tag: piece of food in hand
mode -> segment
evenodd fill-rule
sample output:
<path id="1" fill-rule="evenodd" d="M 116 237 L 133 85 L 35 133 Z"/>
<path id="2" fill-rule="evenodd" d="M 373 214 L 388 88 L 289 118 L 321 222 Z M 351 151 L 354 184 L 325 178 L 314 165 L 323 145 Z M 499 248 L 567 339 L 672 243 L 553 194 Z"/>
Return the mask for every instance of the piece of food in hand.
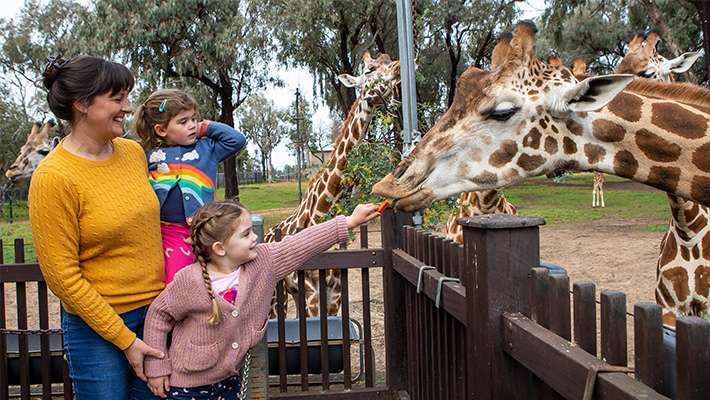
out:
<path id="1" fill-rule="evenodd" d="M 378 213 L 382 213 L 386 207 L 390 204 L 390 201 L 387 199 L 385 199 L 378 208 L 377 211 Z"/>

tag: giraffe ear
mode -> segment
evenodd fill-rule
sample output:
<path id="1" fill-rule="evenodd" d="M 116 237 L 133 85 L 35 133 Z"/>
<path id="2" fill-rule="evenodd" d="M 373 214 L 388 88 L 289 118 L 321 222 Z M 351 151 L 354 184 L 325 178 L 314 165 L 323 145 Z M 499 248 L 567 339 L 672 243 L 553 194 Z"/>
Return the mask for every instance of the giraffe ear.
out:
<path id="1" fill-rule="evenodd" d="M 676 58 L 671 60 L 668 60 L 668 64 L 671 71 L 677 73 L 682 73 L 687 71 L 695 62 L 702 54 L 698 52 L 687 52 Z"/>
<path id="2" fill-rule="evenodd" d="M 365 79 L 363 75 L 363 77 L 354 77 L 348 74 L 342 74 L 338 75 L 339 80 L 347 87 L 357 87 L 361 86 L 364 82 Z"/>
<path id="3" fill-rule="evenodd" d="M 580 112 L 587 112 L 599 110 L 608 104 L 634 80 L 634 75 L 608 75 L 588 78 L 568 89 L 564 95 L 565 102 L 569 111 Z"/>

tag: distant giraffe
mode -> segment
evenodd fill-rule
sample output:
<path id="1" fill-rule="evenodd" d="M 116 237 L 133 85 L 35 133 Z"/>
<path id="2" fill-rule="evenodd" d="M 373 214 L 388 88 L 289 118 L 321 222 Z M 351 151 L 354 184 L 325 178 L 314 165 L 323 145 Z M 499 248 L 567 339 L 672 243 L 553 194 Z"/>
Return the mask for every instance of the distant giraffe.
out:
<path id="1" fill-rule="evenodd" d="M 664 325 L 675 326 L 675 318 L 685 316 L 697 316 L 703 318 L 710 319 L 710 267 L 706 261 L 710 256 L 710 208 L 679 197 L 671 193 L 667 193 L 671 210 L 671 218 L 668 230 L 661 241 L 657 269 L 656 301 L 663 307 Z M 629 45 L 629 51 L 616 68 L 614 73 L 628 73 L 662 82 L 674 82 L 673 73 L 686 72 L 699 57 L 700 53 L 686 53 L 672 60 L 668 60 L 657 53 L 657 47 L 660 37 L 658 29 L 652 28 L 649 32 L 639 31 Z"/>
<path id="2" fill-rule="evenodd" d="M 56 125 L 53 119 L 43 125 L 39 122 L 35 122 L 25 144 L 21 147 L 20 152 L 14 163 L 5 171 L 5 176 L 14 184 L 18 184 L 23 180 L 30 177 L 38 165 L 46 156 L 50 151 L 56 147 L 59 142 L 59 137 L 49 138 L 49 130 Z"/>
<path id="3" fill-rule="evenodd" d="M 352 106 L 340 134 L 333 145 L 334 149 L 328 161 L 323 164 L 318 174 L 311 179 L 302 201 L 295 212 L 285 220 L 269 230 L 264 237 L 265 242 L 273 242 L 276 229 L 280 229 L 283 235 L 295 234 L 299 228 L 305 228 L 318 223 L 341 197 L 344 188 L 343 175 L 347 160 L 346 156 L 350 150 L 364 139 L 376 109 L 389 103 L 395 97 L 400 79 L 399 61 L 392 61 L 388 54 L 382 54 L 376 59 L 372 59 L 369 53 L 364 53 L 364 73 L 357 77 L 344 74 L 338 77 L 346 86 L 360 88 L 360 95 Z M 325 270 L 327 291 L 328 315 L 337 315 L 341 304 L 341 273 L 339 269 Z M 306 316 L 311 317 L 319 316 L 320 310 L 319 303 L 320 293 L 318 271 L 312 271 L 305 274 L 304 284 L 306 289 Z M 284 277 L 284 288 L 298 305 L 298 273 Z M 270 314 L 270 318 L 276 318 L 276 302 L 273 298 Z"/>

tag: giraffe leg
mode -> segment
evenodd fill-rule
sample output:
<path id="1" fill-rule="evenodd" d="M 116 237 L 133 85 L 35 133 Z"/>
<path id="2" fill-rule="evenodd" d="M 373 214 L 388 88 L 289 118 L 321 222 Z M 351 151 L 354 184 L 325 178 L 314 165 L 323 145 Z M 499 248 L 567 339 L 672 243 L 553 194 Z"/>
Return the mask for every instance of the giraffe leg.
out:
<path id="1" fill-rule="evenodd" d="M 605 208 L 604 196 L 603 192 L 603 188 L 600 187 L 599 192 L 599 196 L 601 203 L 601 207 L 604 208 Z"/>

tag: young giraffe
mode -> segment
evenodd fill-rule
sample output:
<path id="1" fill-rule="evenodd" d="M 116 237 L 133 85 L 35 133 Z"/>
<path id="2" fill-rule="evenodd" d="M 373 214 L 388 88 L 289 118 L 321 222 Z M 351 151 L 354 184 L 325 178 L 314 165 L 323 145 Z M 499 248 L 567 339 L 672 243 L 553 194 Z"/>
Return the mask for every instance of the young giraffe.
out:
<path id="1" fill-rule="evenodd" d="M 593 183 L 593 192 L 592 207 L 595 208 L 599 204 L 603 209 L 605 206 L 603 189 L 606 183 L 606 179 L 604 174 L 594 170 Z M 573 62 L 572 72 L 576 77 L 585 76 L 586 74 L 586 64 L 582 58 L 576 58 Z M 548 64 L 551 66 L 563 66 L 560 58 L 556 56 L 548 57 Z"/>
<path id="2" fill-rule="evenodd" d="M 664 325 L 675 327 L 675 318 L 685 316 L 697 316 L 703 318 L 710 318 L 708 291 L 710 284 L 710 268 L 705 260 L 710 257 L 710 208 L 668 193 L 671 212 L 669 227 L 661 242 L 657 267 L 656 302 L 663 307 Z M 657 54 L 657 46 L 659 39 L 659 31 L 653 27 L 647 35 L 642 31 L 638 32 L 629 45 L 629 52 L 615 69 L 613 73 L 628 73 L 664 82 L 674 82 L 672 72 L 681 73 L 689 69 L 699 56 L 699 53 L 686 53 L 671 61 Z"/>
<path id="3" fill-rule="evenodd" d="M 463 229 L 457 222 L 459 218 L 464 218 L 470 216 L 483 215 L 496 213 L 509 214 L 517 214 L 517 210 L 515 206 L 508 202 L 503 193 L 496 190 L 488 190 L 477 192 L 464 192 L 456 202 L 456 206 L 448 218 L 446 226 L 446 238 L 461 243 L 463 242 Z M 498 37 L 498 41 L 492 52 L 491 63 L 491 69 L 495 69 L 504 59 L 509 49 L 512 36 L 510 32 L 505 32 Z"/>
<path id="4" fill-rule="evenodd" d="M 54 120 L 50 120 L 42 126 L 40 122 L 35 122 L 25 144 L 21 147 L 19 155 L 11 166 L 5 171 L 5 176 L 14 184 L 18 184 L 24 179 L 30 177 L 38 165 L 46 156 L 59 142 L 59 138 L 55 137 L 51 139 L 49 137 L 49 131 L 55 124 Z"/>
<path id="5" fill-rule="evenodd" d="M 473 68 L 468 69 L 459 80 L 456 99 L 448 111 L 415 148 L 392 172 L 373 187 L 374 194 L 395 200 L 395 210 L 411 211 L 424 209 L 433 201 L 464 191 L 493 189 L 510 185 L 529 177 L 543 175 L 557 170 L 600 171 L 635 180 L 708 206 L 710 201 L 710 91 L 689 84 L 666 84 L 644 80 L 632 83 L 632 75 L 591 76 L 580 83 L 568 69 L 544 65 L 534 56 L 533 45 L 536 28 L 530 20 L 517 24 L 506 60 L 496 69 L 488 72 Z"/>
<path id="6" fill-rule="evenodd" d="M 365 138 L 375 110 L 394 98 L 400 79 L 399 61 L 392 61 L 388 54 L 382 54 L 376 59 L 372 59 L 369 53 L 364 53 L 364 73 L 356 78 L 346 74 L 338 76 L 342 83 L 349 87 L 356 86 L 360 88 L 360 95 L 352 106 L 340 134 L 333 145 L 335 149 L 327 162 L 323 164 L 320 171 L 309 183 L 302 201 L 295 212 L 285 220 L 269 230 L 264 237 L 265 242 L 273 242 L 275 229 L 281 229 L 282 235 L 295 234 L 299 228 L 305 228 L 318 223 L 341 197 L 343 189 L 343 172 L 347 161 L 346 156 L 351 149 Z M 328 315 L 337 315 L 341 304 L 340 269 L 325 270 L 327 291 Z M 319 315 L 319 280 L 317 271 L 305 274 L 306 317 L 314 317 Z M 294 273 L 284 279 L 284 288 L 298 305 L 298 274 Z M 270 318 L 276 318 L 276 300 L 272 299 Z"/>

